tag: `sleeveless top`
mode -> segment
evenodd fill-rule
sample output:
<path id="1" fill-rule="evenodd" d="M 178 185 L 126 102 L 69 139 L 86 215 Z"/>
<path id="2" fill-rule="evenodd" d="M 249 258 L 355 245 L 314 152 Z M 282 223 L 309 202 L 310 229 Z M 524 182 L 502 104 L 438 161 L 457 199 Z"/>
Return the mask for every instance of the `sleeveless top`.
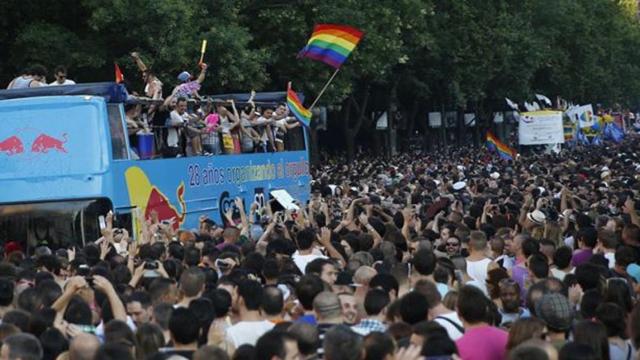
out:
<path id="1" fill-rule="evenodd" d="M 16 89 L 29 88 L 30 83 L 35 80 L 30 77 L 26 77 L 20 76 L 16 78 L 15 78 L 13 82 L 12 89 Z"/>

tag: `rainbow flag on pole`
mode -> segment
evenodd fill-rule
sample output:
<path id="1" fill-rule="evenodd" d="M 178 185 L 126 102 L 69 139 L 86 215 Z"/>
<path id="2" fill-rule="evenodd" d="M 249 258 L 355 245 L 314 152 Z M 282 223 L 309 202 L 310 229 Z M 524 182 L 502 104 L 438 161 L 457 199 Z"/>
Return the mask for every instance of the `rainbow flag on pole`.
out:
<path id="1" fill-rule="evenodd" d="M 342 25 L 326 24 L 319 24 L 314 27 L 314 30 L 306 46 L 299 52 L 298 57 L 306 57 L 323 62 L 335 68 L 339 68 L 355 48 L 361 39 L 364 33 L 356 28 Z"/>
<path id="2" fill-rule="evenodd" d="M 303 106 L 296 93 L 289 84 L 287 92 L 287 104 L 289 109 L 296 119 L 305 127 L 309 127 L 312 115 L 310 110 L 307 109 Z"/>
<path id="3" fill-rule="evenodd" d="M 510 147 L 504 143 L 489 130 L 486 135 L 486 144 L 489 149 L 497 152 L 500 157 L 505 160 L 513 160 L 517 154 L 516 150 Z"/>

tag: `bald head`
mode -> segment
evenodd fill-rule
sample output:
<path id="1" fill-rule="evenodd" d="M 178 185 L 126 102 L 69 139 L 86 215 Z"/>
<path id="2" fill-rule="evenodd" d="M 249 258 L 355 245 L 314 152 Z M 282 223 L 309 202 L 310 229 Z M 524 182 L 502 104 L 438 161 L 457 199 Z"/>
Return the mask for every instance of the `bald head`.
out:
<path id="1" fill-rule="evenodd" d="M 89 360 L 93 359 L 96 352 L 100 345 L 98 338 L 94 335 L 86 333 L 82 333 L 73 338 L 70 344 L 69 351 L 69 360 Z"/>
<path id="2" fill-rule="evenodd" d="M 341 319 L 342 315 L 342 311 L 340 301 L 338 295 L 328 291 L 323 291 L 317 295 L 314 299 L 313 304 L 313 308 L 317 315 L 320 320 L 332 320 Z"/>
<path id="3" fill-rule="evenodd" d="M 354 277 L 354 282 L 357 284 L 367 286 L 369 285 L 369 283 L 374 276 L 377 275 L 377 271 L 373 268 L 369 266 L 362 266 L 355 272 Z"/>

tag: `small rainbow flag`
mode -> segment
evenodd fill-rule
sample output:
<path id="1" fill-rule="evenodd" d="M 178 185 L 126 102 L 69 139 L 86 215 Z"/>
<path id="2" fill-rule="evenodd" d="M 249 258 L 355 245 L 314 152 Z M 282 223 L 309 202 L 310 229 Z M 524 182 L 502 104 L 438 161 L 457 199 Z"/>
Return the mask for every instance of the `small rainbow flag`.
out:
<path id="1" fill-rule="evenodd" d="M 314 30 L 306 46 L 299 52 L 298 57 L 306 57 L 323 62 L 337 69 L 341 66 L 360 41 L 364 33 L 356 28 L 342 25 L 328 24 L 319 24 L 314 27 Z"/>
<path id="2" fill-rule="evenodd" d="M 289 109 L 293 114 L 298 121 L 305 127 L 309 127 L 312 115 L 310 110 L 307 109 L 303 106 L 296 93 L 289 84 L 287 95 L 287 104 Z"/>
<path id="3" fill-rule="evenodd" d="M 516 150 L 515 150 L 504 143 L 498 138 L 489 130 L 486 135 L 486 143 L 488 148 L 493 151 L 496 151 L 501 158 L 505 160 L 513 160 L 517 154 Z"/>

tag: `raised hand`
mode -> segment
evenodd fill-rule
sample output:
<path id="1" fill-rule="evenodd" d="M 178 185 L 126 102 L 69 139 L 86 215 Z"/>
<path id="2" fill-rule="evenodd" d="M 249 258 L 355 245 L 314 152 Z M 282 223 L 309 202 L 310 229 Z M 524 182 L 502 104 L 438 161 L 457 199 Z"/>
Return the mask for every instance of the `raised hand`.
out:
<path id="1" fill-rule="evenodd" d="M 100 243 L 100 259 L 103 260 L 105 259 L 108 254 L 110 250 L 111 244 L 111 243 L 105 236 L 105 240 Z"/>

